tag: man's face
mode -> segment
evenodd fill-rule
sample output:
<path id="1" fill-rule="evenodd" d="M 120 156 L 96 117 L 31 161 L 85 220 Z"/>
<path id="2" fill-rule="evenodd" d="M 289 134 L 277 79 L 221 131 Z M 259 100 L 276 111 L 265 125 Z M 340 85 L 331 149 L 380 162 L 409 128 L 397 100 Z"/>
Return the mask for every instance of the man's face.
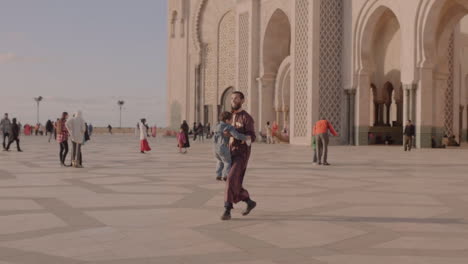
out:
<path id="1" fill-rule="evenodd" d="M 243 102 L 244 104 L 244 99 L 241 99 L 240 95 L 236 93 L 233 93 L 231 97 L 231 106 L 233 111 L 239 110 L 242 106 Z"/>
<path id="2" fill-rule="evenodd" d="M 5 114 L 4 117 L 6 119 L 8 119 L 8 114 Z"/>

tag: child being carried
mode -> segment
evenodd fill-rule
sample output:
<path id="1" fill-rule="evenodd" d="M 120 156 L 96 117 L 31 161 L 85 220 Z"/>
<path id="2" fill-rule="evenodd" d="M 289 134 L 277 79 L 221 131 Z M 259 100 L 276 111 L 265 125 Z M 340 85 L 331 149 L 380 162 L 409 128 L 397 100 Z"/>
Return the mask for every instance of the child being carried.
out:
<path id="1" fill-rule="evenodd" d="M 216 173 L 216 180 L 227 180 L 227 176 L 230 170 L 232 162 L 231 159 L 231 154 L 229 148 L 229 141 L 230 135 L 236 139 L 249 142 L 251 141 L 251 137 L 237 132 L 235 128 L 231 125 L 233 115 L 229 112 L 223 112 L 220 116 L 220 123 L 216 127 L 214 133 L 214 148 L 215 156 L 217 160 Z"/>

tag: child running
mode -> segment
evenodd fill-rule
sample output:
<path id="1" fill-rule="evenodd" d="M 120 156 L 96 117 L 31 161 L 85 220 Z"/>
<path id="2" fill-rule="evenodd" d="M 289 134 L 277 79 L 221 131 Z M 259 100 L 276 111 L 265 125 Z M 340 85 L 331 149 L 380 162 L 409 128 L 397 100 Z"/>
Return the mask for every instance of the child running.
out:
<path id="1" fill-rule="evenodd" d="M 227 181 L 227 176 L 230 170 L 232 162 L 231 159 L 231 155 L 228 144 L 229 144 L 229 139 L 231 136 L 236 139 L 249 142 L 251 140 L 250 136 L 247 136 L 236 131 L 236 129 L 231 125 L 232 121 L 232 114 L 229 112 L 223 112 L 220 116 L 220 123 L 216 127 L 214 133 L 214 148 L 215 156 L 217 160 L 216 173 L 217 175 L 216 180 L 222 180 Z"/>

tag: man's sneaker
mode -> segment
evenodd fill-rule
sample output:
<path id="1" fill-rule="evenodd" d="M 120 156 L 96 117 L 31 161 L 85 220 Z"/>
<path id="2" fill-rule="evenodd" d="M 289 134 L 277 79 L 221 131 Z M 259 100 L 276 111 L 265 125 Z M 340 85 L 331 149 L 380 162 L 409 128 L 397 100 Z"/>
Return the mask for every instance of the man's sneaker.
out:
<path id="1" fill-rule="evenodd" d="M 322 163 L 320 162 L 316 163 L 319 165 L 322 165 Z"/>
<path id="2" fill-rule="evenodd" d="M 223 177 L 223 181 L 227 181 L 227 177 Z"/>
<path id="3" fill-rule="evenodd" d="M 217 177 L 216 178 L 217 181 L 221 181 L 222 179 L 223 178 L 219 176 Z"/>
<path id="4" fill-rule="evenodd" d="M 251 201 L 247 203 L 247 207 L 245 211 L 241 214 L 244 216 L 248 215 L 256 206 L 258 204 L 254 201 Z"/>
<path id="5" fill-rule="evenodd" d="M 327 162 L 324 162 L 323 164 L 324 166 L 328 166 L 331 165 Z"/>
<path id="6" fill-rule="evenodd" d="M 221 220 L 225 221 L 227 220 L 231 220 L 231 215 L 230 211 L 226 210 L 225 211 L 221 217 Z"/>

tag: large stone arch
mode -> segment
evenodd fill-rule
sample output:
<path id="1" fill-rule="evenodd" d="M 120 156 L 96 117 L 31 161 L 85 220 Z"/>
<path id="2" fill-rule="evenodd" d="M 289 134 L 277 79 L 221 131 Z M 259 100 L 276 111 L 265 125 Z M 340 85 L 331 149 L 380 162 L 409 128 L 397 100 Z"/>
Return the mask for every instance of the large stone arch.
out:
<path id="1" fill-rule="evenodd" d="M 401 71 L 403 67 L 402 62 L 400 59 L 405 44 L 401 35 L 403 30 L 401 20 L 397 14 L 396 10 L 398 10 L 392 1 L 369 1 L 367 6 L 363 10 L 356 28 L 354 57 L 355 77 L 355 81 L 357 92 L 356 117 L 356 123 L 357 129 L 356 140 L 359 145 L 365 145 L 369 143 L 369 133 L 395 137 L 400 131 L 395 128 L 389 126 L 390 120 L 382 121 L 386 118 L 389 119 L 392 104 L 386 103 L 386 87 L 390 83 L 393 87 L 401 82 Z M 369 89 L 372 82 L 374 89 Z"/>
<path id="2" fill-rule="evenodd" d="M 460 125 L 458 121 L 463 113 L 459 112 L 460 98 L 455 97 L 455 65 L 454 32 L 456 25 L 460 22 L 462 18 L 468 14 L 468 0 L 431 0 L 425 5 L 425 9 L 420 10 L 421 21 L 418 28 L 418 58 L 420 61 L 420 88 L 418 91 L 418 111 L 420 114 L 420 127 L 428 127 L 425 137 L 418 144 L 428 146 L 432 137 L 439 141 L 444 134 L 460 136 Z"/>
<path id="3" fill-rule="evenodd" d="M 199 55 L 200 58 L 199 65 L 195 64 L 195 68 L 200 68 L 196 71 L 194 79 L 198 82 L 196 90 L 197 106 L 196 112 L 199 112 L 199 121 L 203 123 L 212 123 L 217 120 L 218 110 L 218 99 L 221 92 L 220 89 L 233 85 L 232 80 L 234 77 L 232 73 L 227 71 L 226 68 L 233 67 L 231 59 L 236 58 L 233 54 L 230 59 L 219 55 L 220 49 L 224 49 L 225 54 L 232 50 L 229 44 L 225 46 L 226 42 L 235 43 L 235 30 L 225 30 L 226 28 L 235 27 L 235 16 L 236 0 L 230 0 L 221 1 L 211 0 L 199 0 L 198 4 L 196 7 L 194 17 L 193 38 L 195 45 L 195 50 Z M 230 38 L 230 41 L 225 41 L 225 38 Z"/>
<path id="4" fill-rule="evenodd" d="M 291 58 L 289 55 L 281 64 L 278 71 L 277 78 L 275 85 L 274 102 L 274 107 L 276 111 L 276 116 L 275 121 L 283 128 L 285 127 L 290 128 L 289 119 L 290 121 L 289 112 L 290 108 L 291 88 Z"/>
<path id="5" fill-rule="evenodd" d="M 262 56 L 262 71 L 261 75 L 262 87 L 260 94 L 260 110 L 260 126 L 263 130 L 263 124 L 268 121 L 272 121 L 277 119 L 276 113 L 282 111 L 282 109 L 275 109 L 275 86 L 278 81 L 278 76 L 280 67 L 285 59 L 289 57 L 291 53 L 291 26 L 289 18 L 284 11 L 280 9 L 276 9 L 273 13 L 268 21 L 262 43 L 263 43 L 261 51 Z"/>

